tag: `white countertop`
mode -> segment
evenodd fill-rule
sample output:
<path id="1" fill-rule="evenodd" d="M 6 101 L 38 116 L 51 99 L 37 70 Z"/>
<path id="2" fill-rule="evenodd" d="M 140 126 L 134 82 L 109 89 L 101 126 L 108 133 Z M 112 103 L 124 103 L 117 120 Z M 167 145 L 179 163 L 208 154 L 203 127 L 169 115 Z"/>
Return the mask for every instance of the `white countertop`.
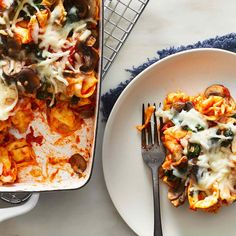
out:
<path id="1" fill-rule="evenodd" d="M 138 65 L 147 59 L 156 56 L 155 51 L 172 46 L 176 46 L 189 44 L 218 35 L 222 35 L 236 31 L 236 21 L 235 12 L 236 4 L 235 0 L 150 0 L 148 5 L 129 38 L 106 77 L 103 86 L 102 91 L 104 92 L 113 87 L 121 81 L 124 81 L 129 78 L 129 74 L 123 69 L 130 68 L 134 65 Z M 1 223 L 0 230 L 0 236 L 66 236 L 64 235 L 109 236 L 134 235 L 131 229 L 126 225 L 117 212 L 112 203 L 105 186 L 102 169 L 102 152 L 101 148 L 104 129 L 105 124 L 100 122 L 97 147 L 94 170 L 92 177 L 88 185 L 82 189 L 77 191 L 46 193 L 40 194 L 40 198 L 36 207 L 29 213 Z"/>

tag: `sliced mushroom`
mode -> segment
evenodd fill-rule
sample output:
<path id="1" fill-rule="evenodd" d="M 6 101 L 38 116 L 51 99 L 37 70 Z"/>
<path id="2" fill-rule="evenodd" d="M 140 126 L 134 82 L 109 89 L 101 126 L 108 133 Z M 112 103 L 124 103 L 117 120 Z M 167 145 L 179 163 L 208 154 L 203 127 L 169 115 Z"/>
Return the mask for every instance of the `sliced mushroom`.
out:
<path id="1" fill-rule="evenodd" d="M 89 15 L 89 2 L 84 0 L 65 0 L 64 3 L 67 13 L 67 17 L 68 17 L 70 21 L 75 22 L 73 21 L 78 21 L 78 20 L 87 18 Z"/>
<path id="2" fill-rule="evenodd" d="M 216 84 L 214 85 L 213 85 L 209 87 L 205 90 L 204 94 L 207 98 L 211 96 L 219 96 L 225 98 L 223 97 L 228 97 L 228 98 L 230 97 L 230 93 L 228 89 L 222 85 Z"/>
<path id="3" fill-rule="evenodd" d="M 88 46 L 92 46 L 97 49 L 99 48 L 99 24 L 95 24 L 94 22 L 88 22 L 87 24 L 87 28 L 91 31 L 91 35 L 86 39 L 86 43 Z"/>
<path id="4" fill-rule="evenodd" d="M 82 0 L 77 0 L 73 1 L 73 2 L 77 9 L 78 9 L 77 14 L 79 18 L 79 19 L 83 19 L 87 17 L 88 16 L 89 8 L 88 1 Z"/>
<path id="5" fill-rule="evenodd" d="M 76 173 L 80 173 L 85 171 L 87 167 L 87 163 L 85 159 L 79 154 L 78 153 L 73 155 L 72 155 L 70 159 L 69 158 L 69 163 L 70 163 L 72 168 Z"/>
<path id="6" fill-rule="evenodd" d="M 79 54 L 82 60 L 83 65 L 80 68 L 81 71 L 85 73 L 88 73 L 94 71 L 94 70 L 97 66 L 99 58 L 98 54 L 97 53 L 93 48 L 88 46 L 85 44 L 81 42 L 79 43 L 78 44 L 76 50 Z"/>
<path id="7" fill-rule="evenodd" d="M 176 110 L 177 112 L 181 112 L 183 109 L 185 105 L 185 103 L 183 102 L 175 102 L 174 104 L 173 102 L 172 108 Z"/>
<path id="8" fill-rule="evenodd" d="M 23 66 L 21 62 L 19 61 L 12 60 L 10 63 L 10 61 L 6 61 L 6 64 L 2 67 L 3 71 L 3 77 L 7 80 L 5 81 L 10 83 L 14 81 L 11 80 L 15 80 L 13 78 L 15 74 L 19 73 L 21 70 Z"/>
<path id="9" fill-rule="evenodd" d="M 180 172 L 184 172 L 187 171 L 188 163 L 188 158 L 185 156 L 184 155 L 181 159 L 173 163 L 172 164 L 173 167 L 177 168 Z"/>
<path id="10" fill-rule="evenodd" d="M 186 198 L 186 193 L 184 192 L 175 200 L 171 201 L 172 204 L 176 207 L 177 207 L 183 204 Z"/>
<path id="11" fill-rule="evenodd" d="M 192 102 L 189 101 L 185 103 L 184 111 L 185 109 L 185 111 L 189 111 L 190 110 L 194 107 Z"/>
<path id="12" fill-rule="evenodd" d="M 21 47 L 21 45 L 13 38 L 8 37 L 10 36 L 5 35 L 1 35 L 0 46 L 0 52 L 7 55 L 8 56 L 16 58 L 18 58 Z"/>
<path id="13" fill-rule="evenodd" d="M 170 188 L 168 192 L 168 198 L 175 207 L 177 207 L 183 204 L 185 200 L 186 196 L 186 192 L 185 187 L 183 182 L 177 189 Z"/>
<path id="14" fill-rule="evenodd" d="M 40 86 L 40 80 L 36 73 L 33 69 L 29 68 L 23 68 L 20 72 L 14 75 L 15 79 L 21 83 L 21 84 L 24 88 L 26 93 L 32 93 L 36 92 L 36 91 Z"/>
<path id="15" fill-rule="evenodd" d="M 15 71 L 17 67 L 12 71 L 7 70 L 7 66 L 6 68 L 3 68 L 3 75 L 5 79 L 6 79 L 8 83 L 16 82 L 16 83 L 21 90 L 22 88 L 24 92 L 29 93 L 34 93 L 40 86 L 40 80 L 36 72 L 36 71 L 29 67 L 24 67 L 19 70 Z M 18 65 L 19 67 L 21 66 L 19 65 Z"/>
<path id="16" fill-rule="evenodd" d="M 85 105 L 87 106 L 82 106 L 78 107 L 74 106 L 75 107 L 71 106 L 73 110 L 77 113 L 78 113 L 79 117 L 84 118 L 82 119 L 87 119 L 93 117 L 95 113 L 95 109 L 94 106 L 90 105 Z"/>
<path id="17" fill-rule="evenodd" d="M 192 109 L 193 107 L 193 103 L 189 101 L 185 102 L 177 102 L 173 103 L 172 107 L 178 112 L 181 112 L 183 110 L 188 111 Z"/>

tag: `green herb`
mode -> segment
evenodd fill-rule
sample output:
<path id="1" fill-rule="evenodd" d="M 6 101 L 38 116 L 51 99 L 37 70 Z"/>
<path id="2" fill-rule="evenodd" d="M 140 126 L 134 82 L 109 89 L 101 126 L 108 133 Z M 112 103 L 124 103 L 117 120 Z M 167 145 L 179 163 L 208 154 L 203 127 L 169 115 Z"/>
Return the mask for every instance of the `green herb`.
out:
<path id="1" fill-rule="evenodd" d="M 204 130 L 204 127 L 199 124 L 196 126 L 197 131 L 201 131 Z"/>
<path id="2" fill-rule="evenodd" d="M 228 129 L 224 130 L 223 134 L 224 136 L 230 138 L 226 140 L 224 140 L 221 142 L 221 146 L 226 147 L 228 147 L 232 142 L 234 134 L 231 129 Z"/>
<path id="3" fill-rule="evenodd" d="M 197 132 L 193 130 L 187 125 L 186 125 L 181 128 L 184 130 L 188 131 Z M 196 127 L 197 131 L 201 131 L 204 130 L 204 126 L 203 128 L 199 123 Z"/>
<path id="4" fill-rule="evenodd" d="M 190 128 L 188 128 L 190 127 L 186 125 L 182 127 L 182 129 L 188 131 L 192 131 L 192 132 L 194 131 Z"/>
<path id="5" fill-rule="evenodd" d="M 183 166 L 185 167 L 181 167 L 177 168 L 179 172 L 183 174 L 187 172 L 187 166 Z"/>
<path id="6" fill-rule="evenodd" d="M 223 134 L 225 137 L 233 137 L 234 135 L 234 134 L 231 129 L 226 129 Z"/>
<path id="7" fill-rule="evenodd" d="M 201 145 L 196 143 L 190 143 L 188 149 L 187 157 L 190 159 L 195 158 L 199 156 L 201 151 Z"/>

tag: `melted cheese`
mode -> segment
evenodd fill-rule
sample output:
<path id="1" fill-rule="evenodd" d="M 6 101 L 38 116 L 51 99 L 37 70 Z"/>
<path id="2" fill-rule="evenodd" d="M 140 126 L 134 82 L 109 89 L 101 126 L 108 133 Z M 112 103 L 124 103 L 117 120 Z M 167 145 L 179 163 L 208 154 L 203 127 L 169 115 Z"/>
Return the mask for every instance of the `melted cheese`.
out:
<path id="1" fill-rule="evenodd" d="M 218 138 L 220 140 L 224 140 L 231 139 L 230 137 L 226 137 L 223 135 L 217 135 L 216 133 L 218 129 L 218 127 L 213 127 L 208 129 L 194 133 L 192 133 L 190 139 L 188 140 L 192 143 L 196 143 L 201 144 L 201 146 L 207 150 L 211 149 L 214 146 L 212 140 L 214 138 Z"/>
<path id="2" fill-rule="evenodd" d="M 17 90 L 15 86 L 11 86 L 11 87 L 6 85 L 2 82 L 0 82 L 0 120 L 7 120 L 10 115 L 10 113 L 16 104 L 18 100 L 18 95 Z"/>
<path id="3" fill-rule="evenodd" d="M 199 156 L 197 164 L 200 168 L 198 172 L 198 182 L 195 188 L 206 191 L 212 188 L 212 187 L 214 183 L 218 183 L 218 187 L 220 191 L 220 193 L 221 199 L 225 199 L 230 201 L 230 191 L 235 187 L 232 185 L 231 176 L 232 168 L 236 167 L 235 166 L 234 162 L 232 160 L 230 152 L 229 152 L 223 148 L 218 149 L 220 150 L 216 150 L 205 153 L 204 154 Z"/>
<path id="4" fill-rule="evenodd" d="M 207 128 L 208 126 L 207 122 L 204 118 L 203 115 L 194 109 L 192 109 L 188 111 L 183 110 L 175 116 L 173 117 L 173 121 L 176 125 L 180 125 L 181 127 L 188 126 L 191 130 L 196 131 L 197 131 L 197 128 L 195 128 L 199 125 L 204 128 Z"/>
<path id="5" fill-rule="evenodd" d="M 208 126 L 207 121 L 202 114 L 197 111 L 194 109 L 192 109 L 188 111 L 183 110 L 179 113 L 172 109 L 171 110 L 163 111 L 163 110 L 159 108 L 156 113 L 156 115 L 170 120 L 177 126 L 182 126 L 180 127 L 188 126 L 191 130 L 196 131 L 197 131 L 197 126 L 202 126 L 200 127 L 207 128 Z"/>
<path id="6" fill-rule="evenodd" d="M 192 190 L 196 191 L 198 190 L 205 191 L 208 195 L 203 201 L 199 201 L 195 206 L 201 208 L 206 208 L 211 205 L 212 201 L 217 201 L 211 191 L 216 185 L 217 187 L 220 198 L 229 202 L 233 201 L 232 193 L 236 195 L 236 191 L 234 187 L 236 184 L 236 176 L 233 170 L 236 172 L 236 165 L 235 167 L 236 159 L 236 127 L 233 120 L 226 124 L 220 123 L 208 129 L 208 123 L 204 116 L 194 109 L 187 111 L 182 111 L 179 113 L 173 110 L 164 111 L 158 108 L 156 115 L 172 121 L 174 124 L 176 129 L 182 129 L 182 127 L 187 126 L 191 129 L 187 136 L 180 140 L 180 142 L 183 148 L 183 155 L 187 155 L 187 151 L 188 143 L 196 143 L 201 145 L 201 152 L 197 159 L 197 162 L 193 163 L 199 167 L 197 173 L 197 183 L 193 183 Z M 232 139 L 232 137 L 227 137 L 223 135 L 218 135 L 217 132 L 220 129 L 229 129 L 235 134 L 231 145 L 227 147 L 221 147 L 222 141 Z M 180 178 L 184 178 L 186 177 L 177 170 L 172 165 L 173 175 Z M 199 131 L 195 128 L 199 125 L 205 129 L 201 131 Z M 193 165 L 192 160 L 188 160 L 189 166 Z"/>

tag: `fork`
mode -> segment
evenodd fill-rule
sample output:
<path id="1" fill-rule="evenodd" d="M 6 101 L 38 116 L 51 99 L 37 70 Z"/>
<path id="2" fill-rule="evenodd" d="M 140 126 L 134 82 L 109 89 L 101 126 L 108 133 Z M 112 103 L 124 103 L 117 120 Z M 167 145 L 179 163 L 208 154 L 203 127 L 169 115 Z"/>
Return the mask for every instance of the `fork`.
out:
<path id="1" fill-rule="evenodd" d="M 146 165 L 150 168 L 152 175 L 153 188 L 154 210 L 154 236 L 163 236 L 162 231 L 161 218 L 160 209 L 159 188 L 159 168 L 163 162 L 165 157 L 165 150 L 161 141 L 161 127 L 163 126 L 163 122 L 162 118 L 159 118 L 160 123 L 157 127 L 157 119 L 155 115 L 155 111 L 154 110 L 153 122 L 149 122 L 146 128 L 143 129 L 141 135 L 141 140 L 142 158 Z M 143 103 L 142 110 L 142 125 L 145 121 L 145 107 Z M 152 131 L 151 123 L 155 124 Z M 154 105 L 156 108 L 155 104 Z"/>

